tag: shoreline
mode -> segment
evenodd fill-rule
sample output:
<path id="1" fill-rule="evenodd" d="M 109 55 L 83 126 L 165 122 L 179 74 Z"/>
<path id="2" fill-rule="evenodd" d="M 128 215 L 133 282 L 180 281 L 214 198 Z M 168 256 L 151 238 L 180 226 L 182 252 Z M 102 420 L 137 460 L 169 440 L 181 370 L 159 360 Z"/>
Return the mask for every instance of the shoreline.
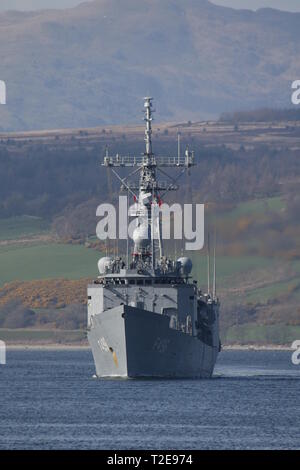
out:
<path id="1" fill-rule="evenodd" d="M 292 348 L 288 345 L 274 345 L 270 344 L 264 345 L 253 345 L 249 344 L 251 345 L 228 345 L 222 346 L 222 350 L 226 351 L 227 350 L 247 350 L 251 351 L 252 350 L 257 351 L 261 351 L 265 350 L 272 351 L 282 350 L 285 351 L 292 351 Z"/>
<path id="2" fill-rule="evenodd" d="M 86 350 L 91 350 L 89 344 L 76 343 L 72 344 L 48 343 L 38 343 L 34 344 L 24 343 L 13 343 L 9 344 L 6 344 L 6 350 L 43 350 L 47 351 Z M 291 347 L 287 345 L 274 345 L 270 344 L 268 345 L 226 345 L 222 347 L 222 351 L 232 351 L 236 350 L 253 351 L 292 351 Z"/>
<path id="3" fill-rule="evenodd" d="M 6 351 L 13 350 L 86 350 L 91 349 L 88 343 L 76 343 L 76 342 L 68 344 L 68 343 L 45 343 L 23 343 L 20 342 L 16 343 L 6 343 Z"/>

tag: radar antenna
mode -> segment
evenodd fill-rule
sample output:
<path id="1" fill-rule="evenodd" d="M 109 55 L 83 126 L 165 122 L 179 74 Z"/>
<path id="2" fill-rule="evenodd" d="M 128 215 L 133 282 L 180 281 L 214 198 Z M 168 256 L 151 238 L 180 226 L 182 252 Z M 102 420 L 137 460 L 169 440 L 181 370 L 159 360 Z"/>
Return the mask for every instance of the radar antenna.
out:
<path id="1" fill-rule="evenodd" d="M 110 168 L 121 183 L 121 190 L 125 190 L 134 197 L 135 204 L 129 215 L 137 217 L 137 226 L 133 233 L 134 247 L 132 255 L 132 267 L 152 269 L 155 273 L 156 265 L 156 252 L 159 251 L 159 255 L 162 260 L 163 254 L 163 249 L 159 208 L 162 202 L 162 198 L 167 192 L 179 189 L 177 182 L 181 175 L 187 171 L 190 167 L 195 165 L 194 160 L 194 153 L 187 148 L 182 158 L 179 150 L 177 156 L 156 156 L 153 152 L 152 144 L 153 98 L 149 97 L 144 97 L 144 108 L 145 112 L 144 121 L 146 122 L 145 133 L 145 151 L 140 157 L 132 156 L 123 156 L 119 155 L 111 156 L 106 152 L 104 159 L 103 165 Z M 115 169 L 118 168 L 133 168 L 127 176 L 122 178 Z M 180 170 L 176 177 L 170 176 L 164 168 L 174 168 Z M 165 181 L 157 181 L 157 170 L 168 179 Z M 138 182 L 131 180 L 138 174 L 140 175 Z"/>

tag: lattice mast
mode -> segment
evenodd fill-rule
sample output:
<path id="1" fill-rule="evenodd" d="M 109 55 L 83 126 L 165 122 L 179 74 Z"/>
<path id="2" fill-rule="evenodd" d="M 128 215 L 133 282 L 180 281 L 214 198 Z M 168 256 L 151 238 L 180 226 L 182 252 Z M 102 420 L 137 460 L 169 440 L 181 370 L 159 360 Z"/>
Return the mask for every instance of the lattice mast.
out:
<path id="1" fill-rule="evenodd" d="M 160 220 L 158 210 L 164 195 L 169 191 L 178 189 L 177 181 L 182 174 L 189 168 L 194 165 L 194 153 L 186 149 L 184 156 L 182 158 L 179 151 L 177 157 L 163 157 L 157 156 L 153 153 L 152 144 L 152 132 L 153 110 L 151 97 L 144 97 L 144 107 L 145 115 L 144 120 L 146 124 L 145 133 L 145 151 L 141 157 L 116 155 L 110 157 L 107 151 L 104 160 L 103 165 L 111 168 L 113 172 L 121 182 L 121 189 L 126 189 L 128 193 L 132 194 L 136 203 L 135 208 L 130 214 L 137 217 L 137 227 L 134 232 L 133 236 L 134 242 L 134 247 L 132 265 L 137 266 L 146 265 L 154 270 L 156 267 L 156 251 L 158 251 L 161 259 L 163 255 L 163 249 Z M 114 168 L 135 167 L 125 178 L 121 178 Z M 180 168 L 179 174 L 174 178 L 161 168 Z M 167 181 L 157 181 L 157 170 L 167 177 Z M 140 172 L 140 176 L 138 184 L 129 180 L 138 172 Z M 134 193 L 138 190 L 138 194 Z"/>

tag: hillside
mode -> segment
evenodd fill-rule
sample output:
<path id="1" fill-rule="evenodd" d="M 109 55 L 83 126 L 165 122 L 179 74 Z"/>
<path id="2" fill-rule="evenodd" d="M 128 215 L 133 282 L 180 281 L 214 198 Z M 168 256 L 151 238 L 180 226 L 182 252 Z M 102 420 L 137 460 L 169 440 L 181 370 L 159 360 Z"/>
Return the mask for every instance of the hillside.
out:
<path id="1" fill-rule="evenodd" d="M 299 196 L 293 198 L 291 194 L 251 200 L 237 204 L 219 205 L 206 205 L 206 225 L 211 226 L 211 217 L 218 228 L 217 271 L 217 287 L 222 307 L 220 320 L 223 344 L 290 344 L 297 336 L 300 326 L 299 296 L 300 292 L 300 228 L 298 219 L 293 215 L 299 211 Z M 56 330 L 76 330 L 86 328 L 86 287 L 89 279 L 97 276 L 97 262 L 102 253 L 93 249 L 93 238 L 89 243 L 78 240 L 67 244 L 52 236 L 49 242 L 40 237 L 51 236 L 42 220 L 23 216 L 1 220 L 1 225 L 3 240 L 0 240 L 0 336 L 12 342 L 27 341 L 29 335 L 32 340 L 49 341 Z M 207 261 L 204 249 L 199 253 L 186 253 L 193 258 L 193 273 L 202 289 L 206 290 L 207 278 Z M 64 336 L 59 339 L 64 342 L 70 341 Z M 168 253 L 170 246 L 165 246 Z M 32 329 L 32 337 L 28 329 Z"/>
<path id="2" fill-rule="evenodd" d="M 107 145 L 111 154 L 116 152 L 140 155 L 144 148 L 143 127 L 110 126 L 97 128 L 8 134 L 0 133 L 0 218 L 5 219 L 27 215 L 44 218 L 46 224 L 54 222 L 58 236 L 65 237 L 83 238 L 94 233 L 96 223 L 95 209 L 100 202 L 118 194 L 119 185 L 116 179 L 112 178 L 113 195 L 108 189 L 109 173 L 100 165 Z M 190 188 L 192 184 L 194 200 L 199 202 L 232 203 L 263 197 L 273 196 L 292 190 L 300 177 L 300 122 L 293 121 L 248 123 L 240 124 L 207 121 L 194 123 L 187 122 L 176 125 L 154 125 L 154 151 L 166 155 L 177 155 L 177 129 L 180 128 L 182 149 L 188 144 L 194 149 L 197 162 L 197 166 L 189 179 L 184 178 L 181 182 L 181 193 L 177 197 L 191 197 Z M 0 239 L 11 238 L 6 227 L 0 224 Z M 40 223 L 36 220 L 36 229 Z"/>
<path id="3" fill-rule="evenodd" d="M 0 108 L 0 130 L 20 130 L 71 127 L 83 127 L 124 122 L 140 122 L 141 97 L 146 93 L 154 94 L 159 103 L 159 119 L 173 121 L 206 119 L 221 112 L 264 106 L 290 106 L 291 82 L 298 77 L 300 26 L 300 14 L 263 9 L 257 11 L 235 10 L 214 5 L 206 0 L 96 0 L 71 9 L 28 12 L 8 12 L 0 14 L 0 37 L 1 79 L 7 82 L 7 105 Z"/>
<path id="4" fill-rule="evenodd" d="M 176 133 L 179 126 L 181 134 L 182 150 L 190 141 L 198 164 L 190 175 L 182 178 L 180 192 L 172 196 L 176 201 L 193 202 L 205 202 L 206 228 L 217 226 L 218 240 L 217 257 L 218 291 L 222 304 L 221 329 L 223 343 L 288 344 L 297 337 L 300 326 L 299 294 L 300 290 L 300 199 L 299 192 L 300 170 L 300 121 L 285 121 L 251 122 L 252 113 L 247 120 L 219 121 L 183 122 L 177 124 L 154 125 L 154 149 L 157 153 L 177 155 Z M 112 251 L 116 246 L 104 246 L 96 242 L 95 233 L 96 222 L 95 209 L 101 201 L 115 200 L 120 184 L 113 177 L 110 191 L 109 174 L 99 166 L 107 144 L 113 152 L 141 154 L 144 146 L 142 126 L 103 126 L 94 128 L 0 134 L 0 337 L 12 342 L 38 338 L 52 338 L 57 329 L 72 330 L 70 340 L 85 327 L 87 278 L 94 278 L 97 274 L 97 261 L 106 248 Z M 202 288 L 206 290 L 206 258 L 204 250 L 199 253 L 186 253 L 193 258 L 194 274 Z M 125 253 L 125 247 L 119 244 L 119 253 Z M 171 251 L 171 246 L 166 241 L 164 249 Z"/>

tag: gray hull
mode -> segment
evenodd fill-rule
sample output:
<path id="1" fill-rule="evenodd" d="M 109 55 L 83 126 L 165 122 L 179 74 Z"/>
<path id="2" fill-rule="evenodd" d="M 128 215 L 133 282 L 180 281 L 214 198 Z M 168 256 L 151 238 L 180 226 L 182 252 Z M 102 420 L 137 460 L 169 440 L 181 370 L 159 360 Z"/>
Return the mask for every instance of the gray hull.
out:
<path id="1" fill-rule="evenodd" d="M 107 310 L 98 315 L 93 316 L 93 320 L 88 332 L 88 339 L 91 346 L 98 377 L 119 377 L 128 378 L 151 377 L 180 378 L 209 378 L 212 374 L 219 350 L 218 345 L 214 346 L 207 345 L 198 338 L 169 327 L 169 317 L 137 308 L 123 305 L 111 309 Z"/>

